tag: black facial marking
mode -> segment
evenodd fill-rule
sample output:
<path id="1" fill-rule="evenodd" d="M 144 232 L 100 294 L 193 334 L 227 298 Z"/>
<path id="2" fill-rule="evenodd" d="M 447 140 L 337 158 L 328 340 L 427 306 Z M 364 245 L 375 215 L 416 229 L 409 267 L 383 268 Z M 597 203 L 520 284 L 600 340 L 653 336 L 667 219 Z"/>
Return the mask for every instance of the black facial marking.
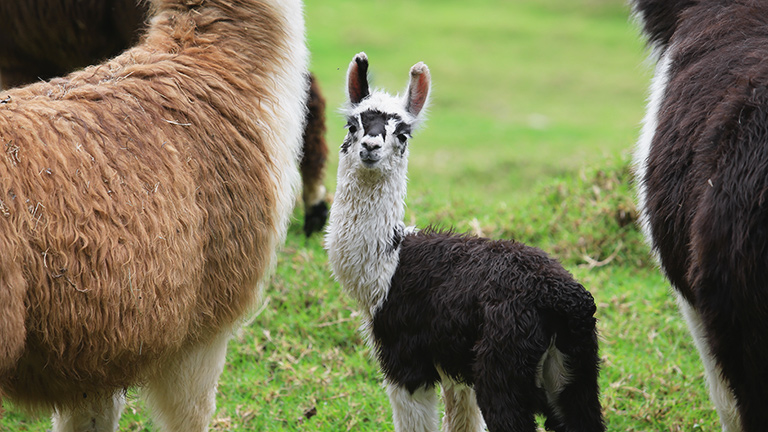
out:
<path id="1" fill-rule="evenodd" d="M 402 119 L 398 114 L 386 113 L 376 110 L 369 110 L 361 113 L 360 118 L 365 135 L 373 137 L 381 135 L 383 139 L 386 139 L 386 126 L 391 119 L 395 119 L 398 123 L 402 122 Z"/>
<path id="2" fill-rule="evenodd" d="M 352 135 L 356 134 L 358 127 L 359 121 L 358 117 L 350 117 L 345 128 L 348 129 L 349 133 L 342 144 L 341 149 L 341 153 L 346 154 L 347 153 L 352 141 Z"/>
<path id="3" fill-rule="evenodd" d="M 400 154 L 403 155 L 407 147 L 407 139 L 411 136 L 412 130 L 412 125 L 404 122 L 399 122 L 396 127 L 394 133 L 400 143 Z"/>

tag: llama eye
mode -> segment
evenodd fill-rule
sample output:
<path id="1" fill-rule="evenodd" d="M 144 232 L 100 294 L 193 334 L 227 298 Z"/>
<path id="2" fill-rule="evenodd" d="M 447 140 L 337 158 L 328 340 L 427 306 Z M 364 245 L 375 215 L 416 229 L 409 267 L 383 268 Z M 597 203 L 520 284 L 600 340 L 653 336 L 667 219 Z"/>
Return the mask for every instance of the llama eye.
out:
<path id="1" fill-rule="evenodd" d="M 401 144 L 405 143 L 409 137 L 405 134 L 400 133 L 402 134 L 397 134 L 397 138 Z"/>
<path id="2" fill-rule="evenodd" d="M 348 123 L 347 126 L 346 126 L 350 134 L 354 134 L 357 132 L 357 128 L 354 124 Z"/>

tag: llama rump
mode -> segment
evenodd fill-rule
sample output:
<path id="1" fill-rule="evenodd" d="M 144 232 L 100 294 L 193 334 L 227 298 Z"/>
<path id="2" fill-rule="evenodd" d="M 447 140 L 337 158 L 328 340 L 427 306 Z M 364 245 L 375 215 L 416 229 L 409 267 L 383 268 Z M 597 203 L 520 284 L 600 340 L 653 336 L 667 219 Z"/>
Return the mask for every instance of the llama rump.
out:
<path id="1" fill-rule="evenodd" d="M 724 431 L 765 431 L 768 424 L 768 312 L 765 306 L 768 302 L 768 200 L 768 62 L 768 3 L 761 1 L 633 0 L 633 8 L 657 60 L 647 111 L 634 158 L 642 226 L 667 278 L 675 288 L 678 304 L 697 345 L 706 373 L 711 398 L 718 411 Z"/>
<path id="2" fill-rule="evenodd" d="M 336 196 L 330 212 L 326 243 L 333 274 L 362 310 L 363 331 L 380 364 L 385 379 L 396 431 L 434 431 L 438 425 L 435 385 L 441 384 L 445 403 L 443 431 L 493 431 L 535 432 L 535 413 L 547 415 L 546 427 L 558 431 L 604 431 L 598 385 L 599 362 L 594 299 L 560 264 L 540 250 L 512 241 L 492 240 L 431 229 L 418 231 L 403 224 L 409 137 L 422 120 L 430 88 L 430 73 L 422 62 L 411 67 L 410 82 L 403 98 L 370 90 L 367 77 L 368 59 L 362 52 L 352 60 L 348 72 L 347 135 L 341 147 Z"/>
<path id="3" fill-rule="evenodd" d="M 260 291 L 275 260 L 276 248 L 284 239 L 300 181 L 297 166 L 306 107 L 308 54 L 305 43 L 301 0 L 152 0 L 153 17 L 140 43 L 112 60 L 54 80 L 2 92 L 0 111 L 0 283 L 0 393 L 20 409 L 54 410 L 54 431 L 114 430 L 124 402 L 124 388 L 140 385 L 159 429 L 170 431 L 204 431 L 215 406 L 215 392 L 230 335 L 259 298 Z"/>
<path id="4" fill-rule="evenodd" d="M 0 5 L 0 18 L 4 24 L 4 31 L 0 33 L 0 88 L 6 89 L 60 76 L 115 56 L 134 45 L 146 29 L 146 22 L 149 12 L 150 2 L 140 0 L 1 0 Z M 308 108 L 300 167 L 303 189 L 302 195 L 305 213 L 303 229 L 307 237 L 322 230 L 329 214 L 324 179 L 328 150 L 325 138 L 325 99 L 314 75 L 310 73 L 308 77 L 310 88 L 307 102 Z"/>

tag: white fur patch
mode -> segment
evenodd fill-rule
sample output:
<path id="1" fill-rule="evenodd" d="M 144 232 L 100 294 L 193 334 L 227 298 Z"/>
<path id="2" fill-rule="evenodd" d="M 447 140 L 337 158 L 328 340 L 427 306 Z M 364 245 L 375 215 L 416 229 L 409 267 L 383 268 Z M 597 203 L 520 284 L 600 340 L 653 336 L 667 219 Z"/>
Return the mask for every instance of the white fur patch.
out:
<path id="1" fill-rule="evenodd" d="M 722 431 L 737 432 L 742 430 L 735 397 L 728 384 L 723 378 L 722 372 L 716 360 L 710 351 L 707 341 L 706 330 L 699 314 L 680 294 L 676 293 L 678 306 L 687 324 L 705 369 L 705 373 L 711 398 L 716 408 L 721 421 Z"/>
<path id="2" fill-rule="evenodd" d="M 302 2 L 298 0 L 270 0 L 270 5 L 283 19 L 281 23 L 284 30 L 282 36 L 288 48 L 283 53 L 283 58 L 274 60 L 280 67 L 281 72 L 270 76 L 270 82 L 275 90 L 272 99 L 262 101 L 262 108 L 272 120 L 264 132 L 269 149 L 270 166 L 275 168 L 270 171 L 271 179 L 278 188 L 277 201 L 274 206 L 278 229 L 268 250 L 274 251 L 269 262 L 274 266 L 277 248 L 280 244 L 284 243 L 291 215 L 296 202 L 301 184 L 301 179 L 298 167 L 302 147 L 304 126 L 306 118 L 306 100 L 308 89 L 307 75 L 309 59 L 309 52 L 306 45 Z"/>
<path id="3" fill-rule="evenodd" d="M 475 392 L 473 388 L 462 383 L 457 382 L 446 376 L 443 370 L 438 367 L 438 371 L 440 375 L 443 398 L 445 405 L 445 411 L 442 422 L 442 432 L 483 432 L 486 427 L 482 414 L 478 405 Z"/>
<path id="4" fill-rule="evenodd" d="M 436 405 L 437 407 L 437 395 L 434 389 L 421 387 L 412 394 L 403 387 L 386 382 L 386 387 L 392 409 L 394 428 L 396 432 L 433 432 L 437 430 L 438 419 Z"/>
<path id="5" fill-rule="evenodd" d="M 121 413 L 125 404 L 125 395 L 123 391 L 119 391 L 111 397 L 105 400 L 98 400 L 91 394 L 92 399 L 91 404 L 80 408 L 76 410 L 58 410 L 54 412 L 52 419 L 53 431 L 58 432 L 91 431 L 98 431 L 109 432 L 117 430 Z"/>
<path id="6" fill-rule="evenodd" d="M 146 404 L 152 411 L 154 421 L 161 430 L 174 431 L 205 432 L 215 409 L 215 398 L 218 380 L 224 366 L 228 342 L 232 333 L 231 329 L 225 329 L 208 341 L 199 344 L 179 354 L 175 360 L 167 363 L 150 381 L 142 390 Z"/>
<path id="7" fill-rule="evenodd" d="M 668 73 L 671 62 L 671 54 L 674 50 L 670 48 L 658 64 L 651 85 L 648 105 L 641 132 L 634 155 L 633 164 L 637 189 L 637 201 L 639 213 L 638 221 L 648 244 L 652 247 L 653 243 L 651 235 L 651 229 L 646 207 L 647 192 L 644 180 L 652 144 L 658 124 L 658 114 L 665 95 L 669 79 Z"/>
<path id="8" fill-rule="evenodd" d="M 558 400 L 560 394 L 571 379 L 571 375 L 566 366 L 566 356 L 555 347 L 556 336 L 553 336 L 551 340 L 550 345 L 543 355 L 538 364 L 537 368 L 536 383 L 537 387 L 544 389 L 548 403 L 557 417 L 562 418 L 562 414 Z"/>

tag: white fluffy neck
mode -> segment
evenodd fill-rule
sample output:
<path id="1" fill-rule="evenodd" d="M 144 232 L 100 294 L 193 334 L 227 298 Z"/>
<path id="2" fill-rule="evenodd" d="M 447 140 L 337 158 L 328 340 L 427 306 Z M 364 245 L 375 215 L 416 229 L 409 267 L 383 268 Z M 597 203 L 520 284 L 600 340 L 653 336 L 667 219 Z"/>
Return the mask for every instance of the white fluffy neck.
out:
<path id="1" fill-rule="evenodd" d="M 391 279 L 397 267 L 399 258 L 397 244 L 393 245 L 395 231 L 403 233 L 404 201 L 406 190 L 405 170 L 399 173 L 380 174 L 364 170 L 351 170 L 340 160 L 336 194 L 330 213 L 328 233 L 325 242 L 334 275 L 362 310 L 370 319 L 386 298 Z"/>

